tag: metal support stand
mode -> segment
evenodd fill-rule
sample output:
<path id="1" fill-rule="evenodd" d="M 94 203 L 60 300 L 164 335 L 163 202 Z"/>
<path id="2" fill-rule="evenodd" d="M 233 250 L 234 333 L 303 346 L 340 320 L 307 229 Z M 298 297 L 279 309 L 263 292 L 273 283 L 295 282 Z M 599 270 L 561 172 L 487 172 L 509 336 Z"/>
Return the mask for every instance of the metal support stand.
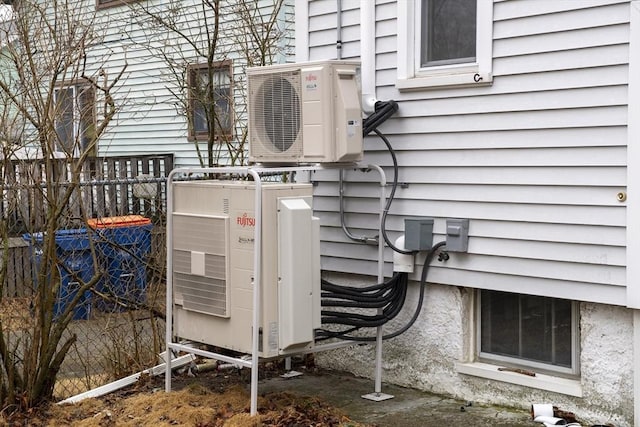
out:
<path id="1" fill-rule="evenodd" d="M 376 348 L 375 371 L 375 377 L 374 392 L 360 396 L 366 400 L 379 401 L 389 400 L 395 396 L 381 392 L 382 380 L 382 362 L 383 330 L 382 326 L 376 327 Z M 382 227 L 383 214 L 386 207 L 386 180 L 384 172 L 379 166 L 369 166 L 378 170 L 381 177 L 380 188 L 381 188 L 380 203 L 380 214 L 378 246 L 378 283 L 384 282 L 384 239 L 381 237 L 383 232 Z M 377 310 L 380 314 L 381 309 Z"/>
<path id="2" fill-rule="evenodd" d="M 261 173 L 289 173 L 327 169 L 331 167 L 316 166 L 302 167 L 269 168 L 253 167 L 178 168 L 170 172 L 167 181 L 167 266 L 166 281 L 167 285 L 166 296 L 166 350 L 168 355 L 174 351 L 197 355 L 251 369 L 251 400 L 250 415 L 257 415 L 257 410 L 259 355 L 259 332 L 261 313 L 261 251 L 262 221 L 262 188 Z M 177 174 L 235 174 L 252 177 L 255 185 L 255 218 L 253 272 L 253 313 L 252 350 L 250 358 L 243 357 L 239 358 L 199 349 L 173 341 L 173 240 L 172 236 L 173 224 L 173 180 Z M 381 388 L 382 342 L 382 329 L 378 327 L 376 347 L 376 385 L 372 400 L 380 401 L 393 397 L 379 392 Z M 290 355 L 317 352 L 354 345 L 356 343 L 343 341 L 316 346 L 311 349 L 295 352 Z M 386 178 L 383 169 L 375 165 L 368 165 L 367 169 L 376 169 L 381 175 L 381 207 L 380 219 L 382 217 L 386 199 Z M 379 239 L 378 281 L 384 280 L 384 241 Z M 171 392 L 171 364 L 167 364 L 165 371 L 165 392 Z M 357 165 L 342 165 L 341 168 L 350 167 L 363 168 Z"/>

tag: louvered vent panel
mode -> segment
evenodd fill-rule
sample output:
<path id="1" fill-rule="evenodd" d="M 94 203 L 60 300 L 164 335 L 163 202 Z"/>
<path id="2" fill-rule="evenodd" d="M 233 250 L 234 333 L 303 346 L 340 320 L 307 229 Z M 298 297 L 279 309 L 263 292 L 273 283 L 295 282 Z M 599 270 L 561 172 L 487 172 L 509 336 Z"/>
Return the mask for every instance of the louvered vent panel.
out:
<path id="1" fill-rule="evenodd" d="M 249 82 L 250 110 L 251 155 L 257 157 L 288 157 L 299 158 L 302 154 L 301 102 L 300 96 L 301 80 L 300 72 L 296 70 L 269 74 L 252 76 Z"/>
<path id="2" fill-rule="evenodd" d="M 210 277 L 218 278 L 224 280 L 226 275 L 225 257 L 215 255 L 205 254 L 205 276 Z"/>
<path id="3" fill-rule="evenodd" d="M 189 251 L 175 250 L 173 252 L 173 266 L 175 272 L 186 273 L 191 273 L 191 254 Z"/>
<path id="4" fill-rule="evenodd" d="M 177 291 L 181 291 L 183 298 L 183 307 L 188 310 L 219 316 L 227 316 L 227 292 L 225 280 L 213 279 L 207 277 L 177 273 L 176 271 L 175 278 Z"/>
<path id="5" fill-rule="evenodd" d="M 181 301 L 184 309 L 212 315 L 227 317 L 229 304 L 228 299 L 229 292 L 227 278 L 227 247 L 226 234 L 228 217 L 207 217 L 175 214 L 173 224 L 174 236 L 173 264 L 174 274 L 174 285 L 176 301 Z M 204 253 L 204 276 L 193 274 L 192 257 L 192 252 Z"/>
<path id="6" fill-rule="evenodd" d="M 195 251 L 220 255 L 225 255 L 226 241 L 225 242 L 226 217 L 208 217 L 202 216 L 174 214 L 174 221 L 173 225 L 174 233 L 173 237 L 174 247 L 182 250 Z"/>

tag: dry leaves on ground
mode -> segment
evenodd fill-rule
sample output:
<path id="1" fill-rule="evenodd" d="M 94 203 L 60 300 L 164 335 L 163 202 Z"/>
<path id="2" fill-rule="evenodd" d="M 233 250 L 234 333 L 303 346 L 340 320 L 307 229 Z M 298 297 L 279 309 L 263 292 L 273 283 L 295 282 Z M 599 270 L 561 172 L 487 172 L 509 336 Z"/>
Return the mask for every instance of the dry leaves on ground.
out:
<path id="1" fill-rule="evenodd" d="M 73 405 L 52 405 L 37 413 L 15 415 L 10 419 L 0 423 L 6 425 L 102 427 L 119 426 L 152 426 L 156 427 L 169 426 L 225 427 L 306 426 L 350 426 L 364 426 L 351 420 L 344 414 L 315 397 L 303 397 L 288 393 L 272 393 L 258 398 L 258 415 L 254 417 L 249 416 L 249 394 L 245 386 L 240 384 L 230 384 L 224 392 L 216 392 L 199 382 L 167 394 L 160 388 L 150 389 L 146 387 L 131 390 L 97 399 L 89 399 Z"/>

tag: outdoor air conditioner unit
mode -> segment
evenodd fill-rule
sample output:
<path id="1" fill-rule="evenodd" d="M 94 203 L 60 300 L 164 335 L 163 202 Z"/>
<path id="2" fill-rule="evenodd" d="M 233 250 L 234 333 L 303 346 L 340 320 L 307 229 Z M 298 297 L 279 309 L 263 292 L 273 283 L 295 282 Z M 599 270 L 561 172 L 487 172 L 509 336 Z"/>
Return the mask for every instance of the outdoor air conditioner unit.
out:
<path id="1" fill-rule="evenodd" d="M 172 215 L 173 293 L 174 333 L 181 338 L 246 353 L 252 353 L 254 256 L 255 204 L 255 183 L 248 181 L 209 181 L 174 182 Z M 319 219 L 312 216 L 312 185 L 297 183 L 262 183 L 261 306 L 259 350 L 260 357 L 273 357 L 313 347 L 315 329 L 320 327 L 320 270 Z"/>
<path id="2" fill-rule="evenodd" d="M 362 159 L 363 145 L 361 97 L 359 79 L 360 62 L 332 60 L 328 61 L 278 65 L 252 68 L 247 69 L 248 91 L 249 145 L 249 162 L 284 164 L 311 163 L 343 163 L 356 162 Z"/>

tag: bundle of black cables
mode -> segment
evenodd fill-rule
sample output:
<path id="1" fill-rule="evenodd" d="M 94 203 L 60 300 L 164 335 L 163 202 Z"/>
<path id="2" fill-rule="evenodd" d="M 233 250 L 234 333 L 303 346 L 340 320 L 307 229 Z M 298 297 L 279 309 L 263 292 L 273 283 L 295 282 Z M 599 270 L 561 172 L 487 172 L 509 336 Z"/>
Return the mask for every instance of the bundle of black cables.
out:
<path id="1" fill-rule="evenodd" d="M 376 314 L 367 314 L 338 311 L 322 310 L 322 323 L 336 324 L 363 327 L 374 327 L 381 326 L 397 316 L 403 306 L 406 296 L 408 279 L 406 273 L 398 273 L 386 282 L 363 288 L 335 285 L 323 279 L 322 286 L 322 307 L 334 307 L 368 309 L 376 309 Z"/>
<path id="2" fill-rule="evenodd" d="M 354 336 L 349 334 L 365 327 L 376 327 L 381 326 L 397 316 L 405 302 L 408 284 L 408 273 L 397 273 L 390 279 L 383 283 L 361 288 L 333 284 L 325 280 L 322 281 L 322 307 L 330 307 L 376 309 L 376 314 L 367 314 L 344 311 L 336 311 L 322 310 L 322 323 L 352 326 L 346 330 L 336 331 L 321 329 L 316 329 L 316 341 L 332 338 L 356 341 L 376 341 L 376 336 Z M 430 264 L 437 252 L 444 246 L 446 242 L 438 242 L 427 254 L 423 266 L 420 283 L 420 292 L 417 306 L 410 321 L 397 331 L 382 336 L 384 340 L 396 337 L 405 332 L 414 324 L 420 313 L 424 299 L 427 276 Z"/>
<path id="3" fill-rule="evenodd" d="M 387 101 L 377 101 L 374 106 L 375 110 L 374 112 L 363 120 L 363 136 L 365 137 L 368 135 L 389 118 L 398 111 L 398 104 L 392 100 Z"/>

